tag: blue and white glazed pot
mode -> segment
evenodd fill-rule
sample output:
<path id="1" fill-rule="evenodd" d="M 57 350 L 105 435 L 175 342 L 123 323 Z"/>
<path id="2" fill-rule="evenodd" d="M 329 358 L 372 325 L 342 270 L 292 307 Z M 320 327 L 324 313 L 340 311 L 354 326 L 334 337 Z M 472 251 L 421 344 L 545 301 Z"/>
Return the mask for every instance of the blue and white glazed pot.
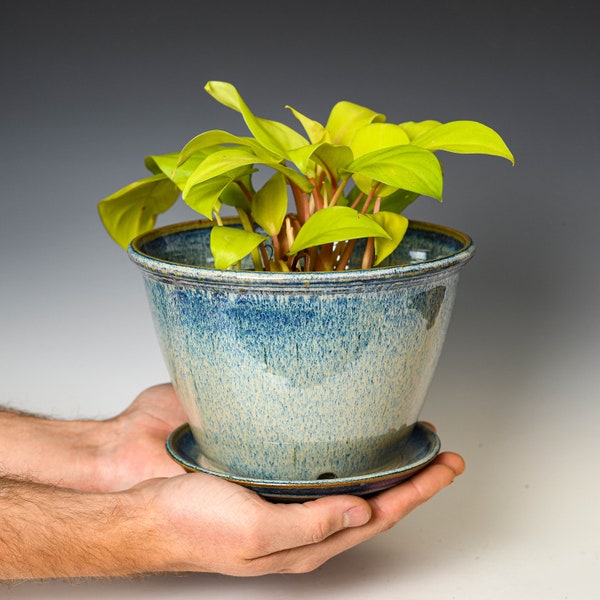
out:
<path id="1" fill-rule="evenodd" d="M 418 418 L 443 345 L 455 296 L 459 272 L 475 251 L 469 236 L 444 227 L 413 221 L 399 249 L 380 267 L 369 270 L 351 269 L 343 272 L 291 273 L 267 273 L 248 270 L 215 270 L 209 248 L 210 223 L 201 221 L 160 228 L 138 237 L 129 248 L 130 258 L 142 269 L 159 342 L 174 385 L 185 410 L 204 468 L 244 477 L 279 480 L 314 480 L 324 477 L 349 477 L 382 469 L 397 456 Z"/>

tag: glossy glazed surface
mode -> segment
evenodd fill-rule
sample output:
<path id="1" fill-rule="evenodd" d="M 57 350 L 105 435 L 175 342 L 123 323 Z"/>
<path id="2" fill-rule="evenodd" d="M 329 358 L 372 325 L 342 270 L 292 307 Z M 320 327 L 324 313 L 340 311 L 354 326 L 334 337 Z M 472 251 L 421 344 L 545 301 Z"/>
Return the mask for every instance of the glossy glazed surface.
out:
<path id="1" fill-rule="evenodd" d="M 402 451 L 392 459 L 391 463 L 377 471 L 359 476 L 343 478 L 328 477 L 318 480 L 296 481 L 279 481 L 243 478 L 232 474 L 214 470 L 204 465 L 204 459 L 188 424 L 175 429 L 167 441 L 167 450 L 173 459 L 190 472 L 204 472 L 250 488 L 265 497 L 277 501 L 304 501 L 335 494 L 350 494 L 367 496 L 391 487 L 406 479 L 425 467 L 437 456 L 440 448 L 440 441 L 436 433 L 423 423 L 416 423 Z"/>
<path id="2" fill-rule="evenodd" d="M 400 453 L 420 413 L 443 344 L 455 296 L 459 270 L 472 255 L 474 247 L 467 236 L 442 227 L 415 223 L 392 261 L 401 264 L 366 271 L 352 270 L 337 273 L 281 274 L 212 270 L 208 244 L 209 230 L 204 224 L 186 224 L 155 231 L 138 239 L 130 250 L 130 256 L 143 270 L 154 321 L 164 358 L 207 466 L 242 477 L 279 480 L 315 480 L 327 473 L 342 478 L 373 472 L 383 467 Z"/>

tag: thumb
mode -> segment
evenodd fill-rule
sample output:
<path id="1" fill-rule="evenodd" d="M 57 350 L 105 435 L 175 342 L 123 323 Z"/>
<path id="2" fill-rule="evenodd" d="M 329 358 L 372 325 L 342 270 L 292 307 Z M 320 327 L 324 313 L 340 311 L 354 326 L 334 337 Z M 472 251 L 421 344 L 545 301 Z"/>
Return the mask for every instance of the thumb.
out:
<path id="1" fill-rule="evenodd" d="M 278 535 L 274 536 L 272 552 L 283 550 L 319 543 L 335 533 L 347 528 L 360 527 L 371 520 L 372 510 L 368 502 L 360 498 L 351 496 L 331 496 L 300 504 L 273 504 L 273 514 L 269 516 L 270 527 L 272 531 L 279 531 Z"/>

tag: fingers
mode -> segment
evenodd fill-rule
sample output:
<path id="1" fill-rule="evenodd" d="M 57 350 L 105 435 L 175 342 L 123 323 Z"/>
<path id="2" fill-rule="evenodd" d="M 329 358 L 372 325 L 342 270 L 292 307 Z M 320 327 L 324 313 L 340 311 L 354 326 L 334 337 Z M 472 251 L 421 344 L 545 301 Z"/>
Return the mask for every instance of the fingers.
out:
<path id="1" fill-rule="evenodd" d="M 464 461 L 459 455 L 451 453 L 443 453 L 426 469 L 399 485 L 383 492 L 368 501 L 371 511 L 371 517 L 365 524 L 352 527 L 343 527 L 344 519 L 340 519 L 340 514 L 335 512 L 336 507 L 325 503 L 319 507 L 318 501 L 304 505 L 307 512 L 315 512 L 308 519 L 316 518 L 307 536 L 300 534 L 294 541 L 294 531 L 299 532 L 296 528 L 290 530 L 286 543 L 290 549 L 273 554 L 262 559 L 264 569 L 282 572 L 307 572 L 317 567 L 336 555 L 390 528 L 421 504 L 425 502 L 452 482 L 464 469 Z M 329 525 L 319 528 L 318 519 L 326 517 L 319 512 L 323 510 L 334 510 L 333 515 L 329 515 Z M 306 545 L 299 545 L 303 540 Z"/>
<path id="2" fill-rule="evenodd" d="M 465 468 L 464 460 L 457 454 L 447 452 L 441 454 L 424 470 L 418 473 L 408 480 L 395 487 L 385 491 L 373 498 L 370 502 L 375 516 L 382 528 L 387 529 L 453 482 L 455 478 L 463 472 Z"/>
<path id="3" fill-rule="evenodd" d="M 411 511 L 445 487 L 464 470 L 464 461 L 457 454 L 443 453 L 425 469 L 410 479 L 369 499 L 352 496 L 332 496 L 301 504 L 273 504 L 247 489 L 215 477 L 199 473 L 150 482 L 138 487 L 136 491 L 145 495 L 158 493 L 159 502 L 143 503 L 159 510 L 159 517 L 152 520 L 152 527 L 168 523 L 164 538 L 178 541 L 166 544 L 174 556 L 167 556 L 167 570 L 187 570 L 216 571 L 233 575 L 259 575 L 269 573 L 301 573 L 313 570 L 334 556 L 390 528 Z"/>
<path id="4" fill-rule="evenodd" d="M 173 386 L 171 383 L 164 383 L 150 387 L 141 392 L 127 410 L 123 412 L 123 416 L 130 416 L 137 413 L 151 418 L 155 423 L 158 422 L 163 425 L 166 429 L 170 430 L 186 421 L 186 416 L 184 411 Z"/>
<path id="5" fill-rule="evenodd" d="M 347 528 L 361 527 L 371 519 L 372 510 L 368 502 L 363 499 L 352 496 L 332 496 L 300 504 L 266 504 L 264 517 L 268 524 L 268 529 L 276 535 L 270 535 L 259 554 L 272 554 L 282 551 L 304 546 L 318 544 L 332 535 Z"/>

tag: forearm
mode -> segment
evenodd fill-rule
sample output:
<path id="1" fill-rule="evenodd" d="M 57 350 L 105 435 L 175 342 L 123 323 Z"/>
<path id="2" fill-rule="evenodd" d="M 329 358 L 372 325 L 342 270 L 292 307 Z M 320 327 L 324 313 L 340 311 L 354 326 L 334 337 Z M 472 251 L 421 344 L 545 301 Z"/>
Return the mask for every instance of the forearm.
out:
<path id="1" fill-rule="evenodd" d="M 59 486 L 90 490 L 103 490 L 103 457 L 108 454 L 118 438 L 118 434 L 112 422 L 56 420 L 0 409 L 0 475 L 12 476 Z"/>
<path id="2" fill-rule="evenodd" d="M 107 494 L 87 493 L 3 477 L 0 480 L 0 579 L 11 580 L 46 578 L 123 576 L 154 570 L 158 566 L 152 564 L 149 548 L 156 544 L 144 510 L 137 502 L 138 498 L 134 493 L 121 493 Z"/>

